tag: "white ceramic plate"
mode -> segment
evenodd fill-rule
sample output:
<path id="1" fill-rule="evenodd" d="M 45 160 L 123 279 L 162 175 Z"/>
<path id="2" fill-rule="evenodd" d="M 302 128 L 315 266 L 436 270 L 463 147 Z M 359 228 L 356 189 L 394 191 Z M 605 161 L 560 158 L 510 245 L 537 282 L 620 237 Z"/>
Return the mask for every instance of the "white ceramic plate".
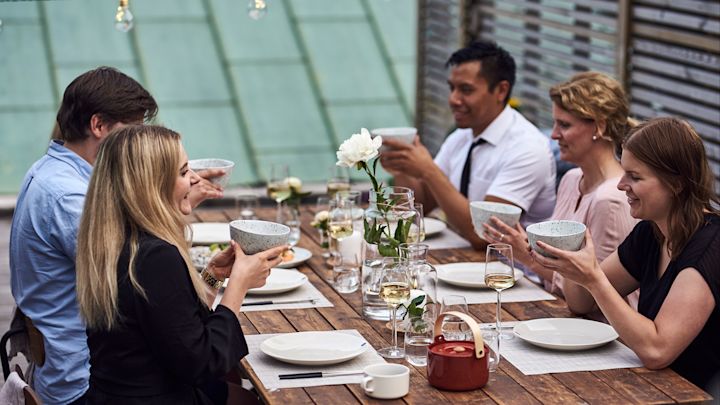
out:
<path id="1" fill-rule="evenodd" d="M 192 244 L 207 245 L 217 243 L 230 243 L 230 231 L 228 223 L 221 223 L 210 222 L 206 223 L 192 223 L 191 226 L 193 234 L 192 239 Z"/>
<path id="2" fill-rule="evenodd" d="M 293 364 L 314 366 L 334 364 L 350 360 L 362 354 L 369 347 L 366 341 L 358 336 L 335 331 L 312 331 L 281 334 L 263 341 L 260 348 L 263 353 L 280 361 Z"/>
<path id="3" fill-rule="evenodd" d="M 585 350 L 604 345 L 618 338 L 618 334 L 613 327 L 607 324 L 590 320 L 575 318 L 543 318 L 518 323 L 514 328 L 514 334 L 518 337 L 529 343 L 548 349 L 567 351 Z"/>
<path id="4" fill-rule="evenodd" d="M 305 284 L 308 280 L 307 276 L 297 271 L 291 270 L 286 270 L 277 268 L 273 268 L 266 280 L 266 284 L 262 287 L 258 288 L 249 289 L 247 293 L 253 295 L 262 295 L 279 294 L 293 290 Z"/>
<path id="5" fill-rule="evenodd" d="M 424 218 L 425 232 L 425 236 L 428 237 L 438 234 L 444 231 L 447 227 L 446 223 L 437 219 L 433 218 L 426 217 Z"/>
<path id="6" fill-rule="evenodd" d="M 438 279 L 449 284 L 462 287 L 479 288 L 488 288 L 484 281 L 485 275 L 485 263 L 481 262 L 463 262 L 456 263 L 437 265 Z M 514 269 L 516 283 L 524 277 L 522 270 Z"/>
<path id="7" fill-rule="evenodd" d="M 292 249 L 294 252 L 294 257 L 288 261 L 284 261 L 277 266 L 279 268 L 292 268 L 306 261 L 312 257 L 312 253 L 308 250 L 303 248 L 295 247 Z"/>

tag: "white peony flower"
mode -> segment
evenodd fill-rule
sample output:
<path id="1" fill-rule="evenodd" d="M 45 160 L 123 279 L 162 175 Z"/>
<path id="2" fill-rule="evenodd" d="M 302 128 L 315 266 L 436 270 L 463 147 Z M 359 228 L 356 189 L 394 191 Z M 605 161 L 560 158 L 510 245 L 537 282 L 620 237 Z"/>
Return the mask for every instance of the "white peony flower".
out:
<path id="1" fill-rule="evenodd" d="M 302 183 L 300 179 L 296 177 L 289 177 L 286 179 L 288 186 L 296 190 L 300 190 L 302 187 Z"/>
<path id="2" fill-rule="evenodd" d="M 360 162 L 366 162 L 378 155 L 378 150 L 382 144 L 382 138 L 378 136 L 373 139 L 366 128 L 362 128 L 360 134 L 354 134 L 348 139 L 342 143 L 336 154 L 338 159 L 337 166 L 348 167 L 354 167 Z"/>
<path id="3" fill-rule="evenodd" d="M 327 221 L 329 217 L 329 214 L 327 210 L 322 210 L 317 213 L 314 218 L 317 222 Z"/>

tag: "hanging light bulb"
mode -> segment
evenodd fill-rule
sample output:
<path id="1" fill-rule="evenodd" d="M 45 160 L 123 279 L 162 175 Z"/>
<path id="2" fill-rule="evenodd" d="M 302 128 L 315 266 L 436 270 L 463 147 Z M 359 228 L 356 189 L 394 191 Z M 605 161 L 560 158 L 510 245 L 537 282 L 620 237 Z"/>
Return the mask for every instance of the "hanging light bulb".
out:
<path id="1" fill-rule="evenodd" d="M 129 0 L 120 0 L 116 13 L 115 18 L 115 28 L 119 31 L 123 32 L 127 32 L 132 29 L 133 25 L 133 20 L 134 18 L 129 8 L 128 4 Z"/>
<path id="2" fill-rule="evenodd" d="M 267 12 L 267 5 L 265 0 L 249 0 L 248 7 L 248 16 L 254 20 L 258 20 L 265 16 Z"/>

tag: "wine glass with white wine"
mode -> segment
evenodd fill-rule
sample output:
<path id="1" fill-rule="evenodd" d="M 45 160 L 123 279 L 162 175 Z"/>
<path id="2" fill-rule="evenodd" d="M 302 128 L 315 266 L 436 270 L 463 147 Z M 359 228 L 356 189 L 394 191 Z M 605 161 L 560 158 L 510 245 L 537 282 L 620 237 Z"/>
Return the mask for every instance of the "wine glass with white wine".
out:
<path id="1" fill-rule="evenodd" d="M 498 243 L 488 245 L 486 253 L 485 284 L 496 291 L 497 295 L 496 320 L 496 332 L 499 338 L 510 339 L 513 335 L 503 335 L 501 327 L 501 291 L 509 288 L 513 286 L 515 282 L 512 246 L 508 244 Z"/>
<path id="2" fill-rule="evenodd" d="M 347 194 L 350 190 L 350 182 L 348 168 L 339 166 L 333 166 L 329 168 L 330 176 L 327 182 L 327 193 L 331 199 L 336 197 L 337 194 L 343 195 Z"/>
<path id="3" fill-rule="evenodd" d="M 399 305 L 406 302 L 410 297 L 410 285 L 411 281 L 407 269 L 407 259 L 396 257 L 388 257 L 383 260 L 382 273 L 380 279 L 380 290 L 379 297 L 391 307 L 392 312 L 391 316 L 392 328 L 392 346 L 378 350 L 377 353 L 386 358 L 394 358 L 392 359 L 404 358 L 405 354 L 404 348 L 398 347 L 397 336 L 397 309 Z"/>
<path id="4" fill-rule="evenodd" d="M 273 164 L 271 167 L 270 177 L 267 184 L 267 193 L 268 197 L 276 201 L 277 205 L 277 211 L 279 212 L 281 207 L 280 206 L 283 200 L 287 199 L 291 194 L 289 182 L 289 171 L 287 165 L 279 164 Z"/>
<path id="5" fill-rule="evenodd" d="M 330 237 L 336 241 L 340 241 L 352 235 L 353 233 L 352 204 L 344 199 L 335 199 L 330 201 L 330 210 L 328 214 L 328 233 Z"/>

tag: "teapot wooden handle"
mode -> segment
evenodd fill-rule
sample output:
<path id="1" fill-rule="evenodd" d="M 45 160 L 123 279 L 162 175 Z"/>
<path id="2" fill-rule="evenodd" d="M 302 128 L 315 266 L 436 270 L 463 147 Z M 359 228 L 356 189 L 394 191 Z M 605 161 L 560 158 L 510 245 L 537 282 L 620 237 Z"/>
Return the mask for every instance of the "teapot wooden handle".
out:
<path id="1" fill-rule="evenodd" d="M 440 314 L 435 321 L 434 330 L 434 337 L 436 338 L 442 334 L 442 321 L 447 316 L 454 316 L 463 320 L 470 328 L 473 335 L 475 346 L 475 354 L 477 358 L 481 358 L 485 355 L 484 348 L 484 342 L 480 328 L 476 321 L 470 316 L 461 312 L 449 311 Z"/>

